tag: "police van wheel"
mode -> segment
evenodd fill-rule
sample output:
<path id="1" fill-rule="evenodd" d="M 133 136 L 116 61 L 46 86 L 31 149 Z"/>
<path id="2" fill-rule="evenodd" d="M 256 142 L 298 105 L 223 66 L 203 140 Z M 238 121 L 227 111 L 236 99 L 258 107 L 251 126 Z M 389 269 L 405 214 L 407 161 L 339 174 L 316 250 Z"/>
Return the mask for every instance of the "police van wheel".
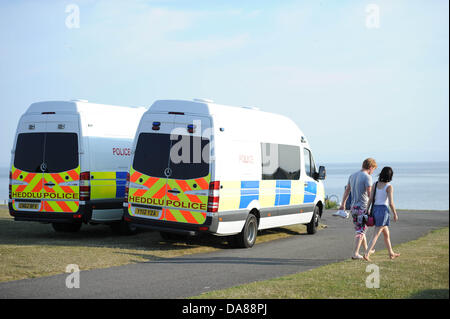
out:
<path id="1" fill-rule="evenodd" d="M 314 209 L 311 221 L 307 225 L 307 233 L 310 234 L 314 234 L 318 231 L 317 230 L 319 223 L 319 208 L 317 205 Z"/>
<path id="2" fill-rule="evenodd" d="M 82 225 L 82 223 L 52 223 L 52 225 L 53 229 L 57 232 L 78 232 L 80 229 Z"/>
<path id="3" fill-rule="evenodd" d="M 253 214 L 249 214 L 243 229 L 242 232 L 234 236 L 233 240 L 231 242 L 232 246 L 238 248 L 251 248 L 255 244 L 257 235 L 258 227 L 258 222 L 256 216 Z"/>

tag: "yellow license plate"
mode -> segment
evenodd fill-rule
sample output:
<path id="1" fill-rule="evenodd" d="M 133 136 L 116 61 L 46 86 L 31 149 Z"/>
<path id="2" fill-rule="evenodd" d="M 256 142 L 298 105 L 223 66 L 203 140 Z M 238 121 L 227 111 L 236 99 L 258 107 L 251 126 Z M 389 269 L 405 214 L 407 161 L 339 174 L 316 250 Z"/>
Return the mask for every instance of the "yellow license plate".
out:
<path id="1" fill-rule="evenodd" d="M 39 208 L 39 204 L 35 203 L 19 203 L 18 205 L 19 209 L 37 209 Z"/>
<path id="2" fill-rule="evenodd" d="M 145 209 L 141 208 L 136 208 L 135 210 L 135 214 L 138 215 L 153 217 L 158 217 L 160 213 L 160 211 L 158 210 Z"/>

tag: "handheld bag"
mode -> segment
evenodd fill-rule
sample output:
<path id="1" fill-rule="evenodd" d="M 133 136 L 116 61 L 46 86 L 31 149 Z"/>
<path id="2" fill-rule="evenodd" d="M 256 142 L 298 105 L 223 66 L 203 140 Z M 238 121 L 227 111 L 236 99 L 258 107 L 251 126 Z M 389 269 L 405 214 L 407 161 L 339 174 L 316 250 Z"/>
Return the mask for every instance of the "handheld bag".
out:
<path id="1" fill-rule="evenodd" d="M 366 225 L 369 227 L 371 227 L 375 225 L 374 217 L 373 216 L 373 212 L 375 199 L 377 186 L 378 182 L 376 182 L 375 185 L 373 194 L 373 198 L 370 209 L 367 220 Z"/>

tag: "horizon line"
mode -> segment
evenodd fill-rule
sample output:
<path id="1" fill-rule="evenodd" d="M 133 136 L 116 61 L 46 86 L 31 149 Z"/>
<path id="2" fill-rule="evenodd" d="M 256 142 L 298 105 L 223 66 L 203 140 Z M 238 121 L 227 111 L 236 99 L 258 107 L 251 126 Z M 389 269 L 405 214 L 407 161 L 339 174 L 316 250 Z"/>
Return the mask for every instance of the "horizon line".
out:
<path id="1" fill-rule="evenodd" d="M 430 163 L 445 163 L 450 164 L 449 160 L 439 160 L 419 161 L 402 161 L 396 160 L 398 161 L 381 161 L 377 163 L 392 163 L 411 164 Z M 328 161 L 321 162 L 317 162 L 316 160 L 316 165 L 319 164 L 356 164 L 361 166 L 362 162 L 354 162 L 350 161 L 346 162 L 345 161 L 341 162 L 326 162 Z M 0 168 L 9 168 L 9 165 L 0 164 Z"/>

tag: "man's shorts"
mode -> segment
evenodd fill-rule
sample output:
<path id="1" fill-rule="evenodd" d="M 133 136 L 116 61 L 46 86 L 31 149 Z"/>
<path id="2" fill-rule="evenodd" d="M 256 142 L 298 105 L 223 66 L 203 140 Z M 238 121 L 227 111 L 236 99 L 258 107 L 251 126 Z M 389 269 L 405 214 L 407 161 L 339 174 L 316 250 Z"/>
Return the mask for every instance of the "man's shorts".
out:
<path id="1" fill-rule="evenodd" d="M 366 217 L 366 209 L 362 209 L 361 207 L 357 206 L 353 206 L 351 210 L 354 225 L 356 233 L 359 234 L 365 234 L 366 229 L 367 229 L 365 217 Z"/>

